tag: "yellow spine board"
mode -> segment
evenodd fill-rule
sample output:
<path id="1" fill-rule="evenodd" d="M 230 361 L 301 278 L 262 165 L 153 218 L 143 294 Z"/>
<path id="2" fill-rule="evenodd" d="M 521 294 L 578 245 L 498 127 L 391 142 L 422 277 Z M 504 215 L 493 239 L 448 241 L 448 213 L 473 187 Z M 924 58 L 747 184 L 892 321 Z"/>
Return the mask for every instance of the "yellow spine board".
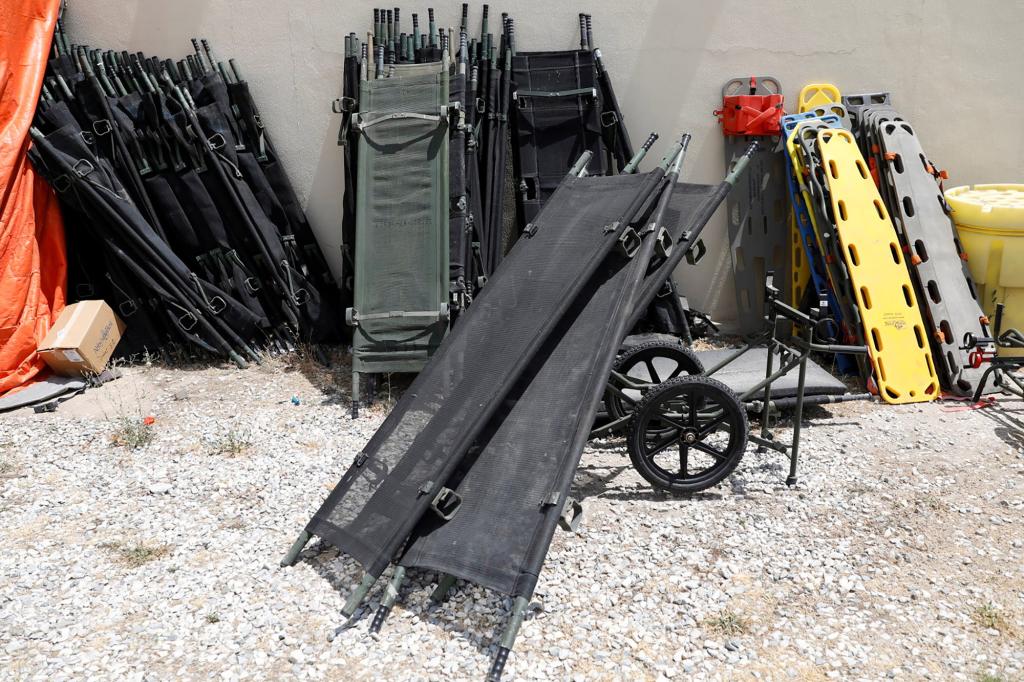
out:
<path id="1" fill-rule="evenodd" d="M 939 396 L 939 387 L 919 307 L 897 234 L 851 133 L 844 130 L 822 130 L 818 136 L 818 145 L 827 180 L 836 229 L 870 352 L 873 370 L 880 396 L 887 402 L 893 404 L 930 401 Z"/>
<path id="2" fill-rule="evenodd" d="M 800 194 L 806 208 L 816 239 L 819 252 L 825 257 L 827 252 L 821 239 L 819 227 L 817 223 L 815 207 L 803 174 L 806 165 L 800 151 L 799 145 L 796 141 L 801 125 L 798 125 L 792 134 L 787 138 L 786 149 L 789 154 Z M 833 290 L 838 291 L 835 283 L 833 283 Z"/>
<path id="3" fill-rule="evenodd" d="M 808 84 L 801 89 L 798 99 L 798 113 L 804 113 L 816 107 L 841 102 L 841 94 L 839 90 L 835 85 L 827 83 L 819 84 Z"/>
<path id="4" fill-rule="evenodd" d="M 801 306 L 803 293 L 810 280 L 810 264 L 807 262 L 795 216 L 791 207 L 789 218 L 793 286 L 791 290 L 791 305 L 797 307 Z M 816 107 L 828 104 L 841 102 L 841 93 L 834 84 L 810 84 L 801 89 L 798 99 L 799 104 L 798 113 L 804 113 Z M 793 162 L 793 167 L 798 183 L 802 180 L 800 176 L 800 166 L 790 144 L 791 136 L 786 145 L 788 151 Z M 809 210 L 811 217 L 813 223 L 813 210 Z"/>
<path id="5" fill-rule="evenodd" d="M 797 309 L 801 306 L 805 290 L 810 282 L 810 266 L 807 261 L 798 227 L 794 210 L 790 206 L 788 219 L 791 244 L 792 281 L 790 291 L 790 304 Z"/>

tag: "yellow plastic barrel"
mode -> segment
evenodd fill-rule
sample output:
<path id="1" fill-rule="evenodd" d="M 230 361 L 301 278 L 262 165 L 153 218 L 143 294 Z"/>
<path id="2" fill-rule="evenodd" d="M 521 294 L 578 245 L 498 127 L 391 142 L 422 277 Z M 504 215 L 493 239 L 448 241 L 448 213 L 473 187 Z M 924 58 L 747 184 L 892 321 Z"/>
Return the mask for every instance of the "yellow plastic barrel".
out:
<path id="1" fill-rule="evenodd" d="M 996 303 L 1005 304 L 1001 329 L 1015 328 L 1024 331 L 1024 184 L 984 184 L 958 187 L 946 191 L 945 196 L 953 210 L 952 217 L 957 227 L 963 252 L 967 254 L 969 270 L 976 286 L 983 310 L 993 321 Z M 1024 351 L 1002 351 L 1001 355 L 1024 355 Z"/>

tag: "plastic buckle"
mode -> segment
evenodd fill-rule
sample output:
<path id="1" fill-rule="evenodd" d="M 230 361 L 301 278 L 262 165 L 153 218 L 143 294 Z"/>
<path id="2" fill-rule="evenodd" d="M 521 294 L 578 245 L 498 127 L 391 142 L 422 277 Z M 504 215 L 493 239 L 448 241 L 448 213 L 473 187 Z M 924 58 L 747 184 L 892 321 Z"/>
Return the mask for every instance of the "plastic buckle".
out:
<path id="1" fill-rule="evenodd" d="M 118 309 L 122 318 L 129 318 L 137 312 L 139 308 L 138 304 L 133 299 L 129 299 L 122 302 L 118 305 Z"/>
<path id="2" fill-rule="evenodd" d="M 86 159 L 80 159 L 73 165 L 72 169 L 78 177 L 83 178 L 87 176 L 95 170 L 95 168 L 91 162 Z"/>
<path id="3" fill-rule="evenodd" d="M 99 119 L 101 120 L 94 121 L 92 126 L 94 134 L 101 137 L 112 132 L 113 127 L 109 119 Z"/>
<path id="4" fill-rule="evenodd" d="M 92 146 L 95 141 L 95 135 L 91 131 L 83 130 L 80 134 L 83 140 L 87 145 Z"/>
<path id="5" fill-rule="evenodd" d="M 708 250 L 702 239 L 698 239 L 699 240 L 689 248 L 686 254 L 686 259 L 688 264 L 693 265 L 697 264 L 706 254 Z"/>
<path id="6" fill-rule="evenodd" d="M 673 248 L 673 244 L 671 236 L 665 227 L 661 227 L 658 231 L 654 245 L 655 255 L 660 258 L 668 258 L 672 252 Z"/>
<path id="7" fill-rule="evenodd" d="M 616 125 L 619 121 L 619 114 L 615 111 L 606 111 L 601 113 L 601 122 L 604 127 L 612 127 Z"/>
<path id="8" fill-rule="evenodd" d="M 207 139 L 207 143 L 211 151 L 218 151 L 226 145 L 226 140 L 221 133 L 216 133 L 208 138 Z"/>
<path id="9" fill-rule="evenodd" d="M 250 294 L 255 294 L 260 291 L 261 287 L 259 280 L 255 277 L 250 276 L 243 279 L 243 284 Z"/>
<path id="10" fill-rule="evenodd" d="M 534 236 L 538 230 L 538 224 L 530 222 L 526 225 L 523 230 L 523 235 L 528 238 Z"/>
<path id="11" fill-rule="evenodd" d="M 617 249 L 628 258 L 633 258 L 640 249 L 642 242 L 642 238 L 632 227 L 628 227 L 622 232 L 617 241 Z"/>
<path id="12" fill-rule="evenodd" d="M 178 318 L 178 322 L 182 329 L 187 332 L 195 328 L 198 323 L 198 319 L 192 312 L 187 312 L 186 314 Z M 185 323 L 187 319 L 189 323 Z"/>
<path id="13" fill-rule="evenodd" d="M 209 299 L 208 306 L 210 310 L 214 315 L 218 315 L 227 308 L 227 304 L 224 298 L 218 295 L 216 295 Z"/>
<path id="14" fill-rule="evenodd" d="M 571 532 L 575 532 L 578 528 L 583 516 L 583 508 L 581 503 L 576 499 L 568 497 L 559 517 L 558 524 L 564 530 Z"/>
<path id="15" fill-rule="evenodd" d="M 50 183 L 56 192 L 62 194 L 71 188 L 72 182 L 67 174 L 63 174 L 53 179 L 54 180 Z"/>
<path id="16" fill-rule="evenodd" d="M 432 501 L 430 505 L 431 510 L 439 516 L 443 520 L 447 521 L 452 519 L 459 509 L 462 503 L 462 497 L 449 488 L 443 486 Z"/>
<path id="17" fill-rule="evenodd" d="M 293 299 L 296 304 L 301 306 L 308 302 L 310 298 L 308 291 L 304 288 L 299 288 L 293 295 Z"/>

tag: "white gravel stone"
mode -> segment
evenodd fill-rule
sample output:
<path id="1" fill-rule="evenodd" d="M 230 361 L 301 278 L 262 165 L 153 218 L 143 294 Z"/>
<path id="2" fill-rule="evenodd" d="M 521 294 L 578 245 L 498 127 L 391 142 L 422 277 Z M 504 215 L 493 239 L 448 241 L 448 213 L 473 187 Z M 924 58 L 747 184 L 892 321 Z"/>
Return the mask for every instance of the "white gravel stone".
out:
<path id="1" fill-rule="evenodd" d="M 5 679 L 373 679 L 416 680 L 479 679 L 485 673 L 511 605 L 509 599 L 459 580 L 444 604 L 430 604 L 435 573 L 410 570 L 394 610 L 377 638 L 366 634 L 381 595 L 375 587 L 359 620 L 327 641 L 341 624 L 340 609 L 361 573 L 354 561 L 319 543 L 311 543 L 293 568 L 278 568 L 278 560 L 383 419 L 384 409 L 367 409 L 355 422 L 348 417 L 349 368 L 343 361 L 327 372 L 289 355 L 243 372 L 226 368 L 129 368 L 124 378 L 65 403 L 55 414 L 13 413 L 0 418 L 0 573 L 0 669 Z M 993 421 L 1003 408 L 951 413 L 939 404 L 897 407 L 849 403 L 807 410 L 798 487 L 787 489 L 785 459 L 750 449 L 730 483 L 685 499 L 654 492 L 633 470 L 620 440 L 590 443 L 574 484 L 586 511 L 579 533 L 557 533 L 505 676 L 510 679 L 922 679 L 1019 679 L 1024 665 L 1024 541 L 1019 528 L 1024 499 L 1020 433 Z M 119 417 L 155 415 L 152 442 L 134 451 L 110 444 Z M 790 438 L 792 422 L 783 421 L 775 436 Z"/>

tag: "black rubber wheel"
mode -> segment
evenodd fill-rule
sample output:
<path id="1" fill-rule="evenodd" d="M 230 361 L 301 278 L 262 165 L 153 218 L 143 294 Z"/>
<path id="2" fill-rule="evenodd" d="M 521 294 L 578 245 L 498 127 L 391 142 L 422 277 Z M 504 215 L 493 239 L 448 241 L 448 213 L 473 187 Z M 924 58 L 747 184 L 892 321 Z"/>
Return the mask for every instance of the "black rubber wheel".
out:
<path id="1" fill-rule="evenodd" d="M 651 387 L 683 375 L 701 375 L 706 371 L 696 353 L 691 349 L 677 342 L 663 341 L 651 341 L 629 348 L 617 357 L 612 369 L 636 383 L 645 385 L 644 389 L 637 389 L 620 387 L 616 390 L 610 385 L 606 391 L 604 401 L 610 419 L 619 419 L 633 413 L 636 404 Z"/>
<path id="2" fill-rule="evenodd" d="M 726 478 L 738 465 L 746 449 L 749 426 L 744 406 L 729 388 L 717 380 L 702 376 L 680 376 L 651 389 L 636 406 L 635 415 L 629 426 L 627 446 L 631 461 L 642 477 L 658 489 L 674 493 L 693 493 L 712 487 Z"/>

